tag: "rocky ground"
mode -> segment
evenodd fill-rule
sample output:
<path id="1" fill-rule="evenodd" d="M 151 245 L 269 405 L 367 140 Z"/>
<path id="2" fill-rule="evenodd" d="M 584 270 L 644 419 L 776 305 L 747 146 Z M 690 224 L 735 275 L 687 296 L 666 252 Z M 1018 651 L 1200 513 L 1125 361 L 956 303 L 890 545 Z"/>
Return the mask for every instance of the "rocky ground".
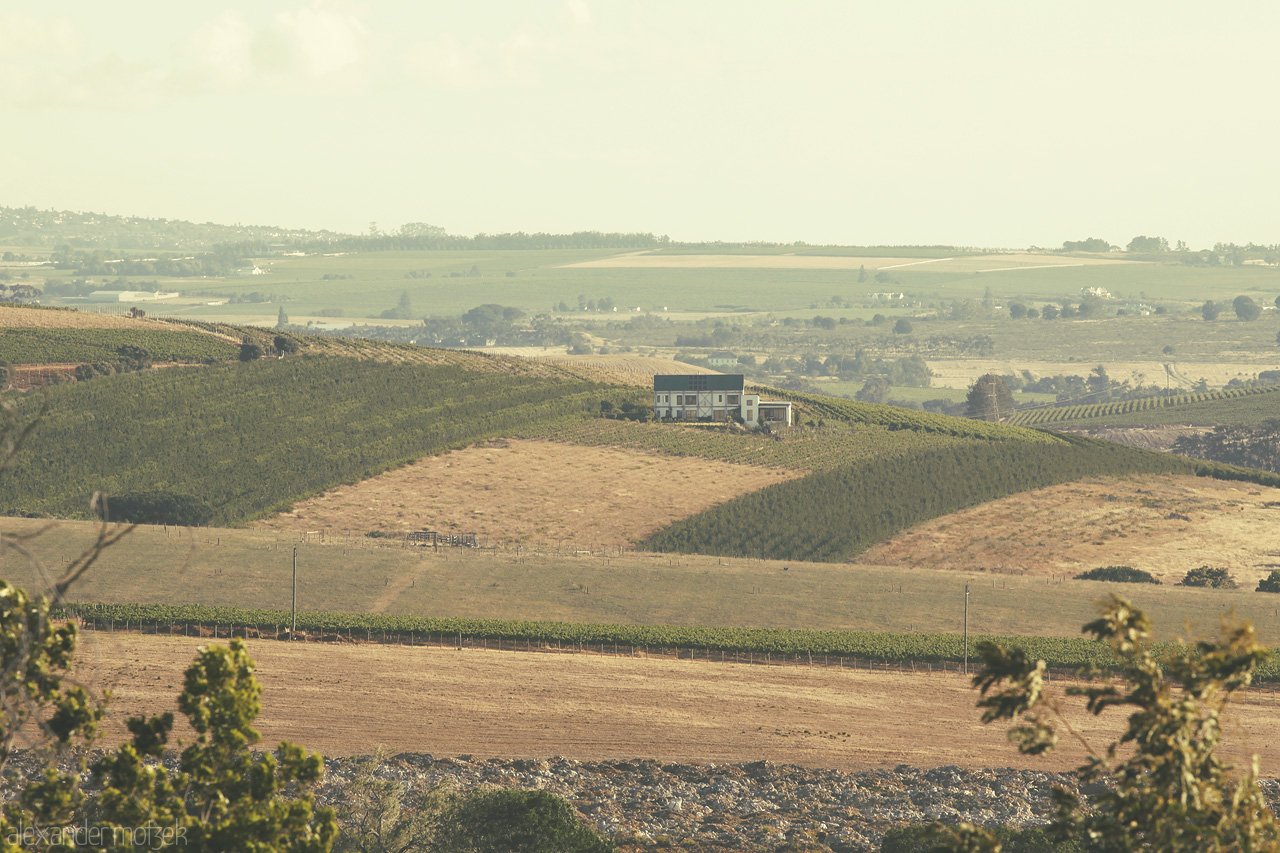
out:
<path id="1" fill-rule="evenodd" d="M 852 772 L 767 763 L 689 765 L 662 763 L 650 759 L 592 762 L 555 758 L 548 760 L 476 760 L 469 756 L 438 758 L 425 754 L 402 754 L 383 760 L 378 775 L 400 781 L 409 789 L 427 789 L 446 782 L 464 790 L 479 786 L 544 789 L 570 800 L 583 817 L 627 852 L 661 848 L 712 853 L 782 851 L 878 851 L 883 834 L 893 827 L 934 822 L 1024 826 L 1047 823 L 1050 810 L 1049 792 L 1057 784 L 1078 791 L 1074 774 L 1007 769 L 968 769 L 952 766 L 925 769 L 908 766 Z M 339 758 L 326 761 L 326 778 L 317 795 L 322 804 L 338 805 L 362 758 Z M 30 756 L 21 755 L 7 768 L 6 782 L 40 767 Z M 1280 780 L 1261 780 L 1273 810 L 1280 799 Z M 17 786 L 5 784 L 3 794 L 11 794 Z"/>
<path id="2" fill-rule="evenodd" d="M 1053 785 L 1075 786 L 1073 775 L 1020 770 L 968 770 L 957 767 L 923 769 L 906 766 L 857 772 L 813 769 L 765 762 L 719 765 L 664 764 L 651 760 L 588 762 L 568 760 L 473 760 L 467 756 L 437 759 L 423 754 L 403 754 L 387 760 L 382 772 L 411 786 L 429 786 L 448 781 L 463 789 L 479 785 L 544 789 L 569 799 L 588 821 L 625 848 L 639 849 L 670 846 L 709 851 L 875 851 L 885 830 L 908 824 L 968 821 L 986 824 L 1030 825 L 1048 821 L 1049 791 Z M 355 759 L 330 760 L 324 798 L 341 797 L 341 783 L 354 771 Z"/>

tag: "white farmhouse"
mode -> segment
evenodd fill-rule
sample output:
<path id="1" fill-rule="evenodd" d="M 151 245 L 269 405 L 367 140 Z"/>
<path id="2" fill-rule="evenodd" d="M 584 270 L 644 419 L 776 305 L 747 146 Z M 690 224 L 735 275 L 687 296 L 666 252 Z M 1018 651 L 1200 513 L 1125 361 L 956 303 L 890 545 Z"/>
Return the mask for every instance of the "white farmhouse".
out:
<path id="1" fill-rule="evenodd" d="M 660 419 L 724 422 L 739 416 L 746 425 L 754 427 L 764 423 L 774 426 L 790 426 L 792 422 L 792 404 L 788 402 L 761 401 L 759 395 L 745 393 L 743 374 L 679 374 L 675 375 L 654 375 L 654 415 Z"/>

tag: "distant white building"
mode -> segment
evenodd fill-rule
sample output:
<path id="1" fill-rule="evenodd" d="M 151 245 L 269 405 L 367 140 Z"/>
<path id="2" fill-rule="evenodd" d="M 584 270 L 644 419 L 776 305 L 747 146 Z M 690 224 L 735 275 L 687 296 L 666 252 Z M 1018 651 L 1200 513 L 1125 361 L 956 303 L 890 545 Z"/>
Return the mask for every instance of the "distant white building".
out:
<path id="1" fill-rule="evenodd" d="M 708 358 L 708 364 L 713 367 L 731 367 L 735 366 L 739 363 L 736 354 L 728 351 L 719 351 L 711 354 Z"/>
<path id="2" fill-rule="evenodd" d="M 745 393 L 743 374 L 678 374 L 674 375 L 654 375 L 654 409 L 656 418 L 695 421 L 727 422 L 737 416 L 748 426 L 755 427 L 763 423 L 775 426 L 790 426 L 792 422 L 792 402 L 761 401 L 759 395 Z"/>

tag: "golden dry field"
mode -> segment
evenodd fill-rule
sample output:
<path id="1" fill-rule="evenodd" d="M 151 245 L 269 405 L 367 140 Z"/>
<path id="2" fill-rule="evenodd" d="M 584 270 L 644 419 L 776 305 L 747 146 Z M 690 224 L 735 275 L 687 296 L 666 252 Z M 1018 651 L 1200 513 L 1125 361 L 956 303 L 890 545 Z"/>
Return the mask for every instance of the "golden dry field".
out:
<path id="1" fill-rule="evenodd" d="M 1129 565 L 1149 572 L 1167 584 L 1176 583 L 1190 569 L 1205 565 L 1228 568 L 1243 589 L 1254 590 L 1258 580 L 1280 565 L 1280 490 L 1198 477 L 1146 476 L 1139 478 L 1091 479 L 1018 494 L 923 523 L 868 550 L 858 560 L 873 565 L 927 566 L 970 571 L 981 569 L 1011 570 L 1029 575 L 1074 574 L 1104 565 Z"/>
<path id="2" fill-rule="evenodd" d="M 1068 737 L 1050 758 L 1025 758 L 1006 739 L 1004 726 L 982 726 L 968 679 L 955 671 L 917 674 L 841 670 L 835 667 L 769 666 L 683 659 L 347 644 L 291 643 L 251 639 L 247 643 L 264 690 L 258 727 L 268 748 L 287 738 L 328 755 L 364 754 L 380 743 L 390 751 L 505 758 L 562 756 L 583 760 L 648 758 L 685 762 L 743 762 L 760 760 L 844 769 L 896 765 L 1068 769 L 1083 763 L 1084 750 Z M 79 656 L 76 677 L 95 688 L 112 690 L 111 712 L 102 730 L 107 746 L 125 739 L 124 718 L 173 710 L 185 668 L 205 639 L 86 631 Z M 1228 714 L 1224 752 L 1238 761 L 1259 752 L 1265 776 L 1280 770 L 1280 693 L 1253 690 Z M 1124 713 L 1115 710 L 1099 719 L 1077 710 L 1067 717 L 1088 739 L 1104 743 L 1121 732 Z M 176 734 L 191 737 L 184 725 Z"/>
<path id="3" fill-rule="evenodd" d="M 0 307 L 0 328 L 96 329 L 168 330 L 210 334 L 192 326 L 167 322 L 163 320 L 142 318 L 136 319 L 123 315 L 87 312 L 72 310 L 55 310 L 21 307 Z M 214 336 L 226 338 L 223 334 Z"/>
<path id="4" fill-rule="evenodd" d="M 685 375 L 714 374 L 719 371 L 662 358 L 625 355 L 559 355 L 537 357 L 536 361 L 560 367 L 581 378 L 606 383 L 652 388 L 652 377 L 659 374 L 681 374 Z"/>
<path id="5" fill-rule="evenodd" d="M 1055 361 L 980 359 L 927 359 L 927 365 L 933 373 L 932 386 L 942 388 L 968 388 L 979 377 L 987 373 L 1002 375 L 1018 375 L 1026 369 L 1036 377 L 1071 375 L 1087 377 L 1099 361 Z M 1280 357 L 1266 352 L 1258 361 L 1170 362 L 1172 370 L 1169 388 L 1189 388 L 1203 377 L 1211 387 L 1222 387 L 1232 379 L 1252 379 L 1259 371 L 1280 369 Z M 1146 385 L 1164 385 L 1166 376 L 1165 362 L 1144 360 L 1117 361 L 1106 360 L 1105 367 L 1111 379 Z"/>
<path id="6" fill-rule="evenodd" d="M 568 445 L 545 441 L 497 440 L 425 459 L 352 485 L 342 486 L 293 505 L 292 511 L 255 523 L 255 527 L 297 533 L 309 530 L 375 530 L 397 534 L 419 529 L 474 533 L 489 541 L 558 543 L 561 539 L 598 547 L 625 546 L 669 524 L 737 496 L 800 476 L 803 472 L 686 458 L 680 459 L 637 451 Z"/>

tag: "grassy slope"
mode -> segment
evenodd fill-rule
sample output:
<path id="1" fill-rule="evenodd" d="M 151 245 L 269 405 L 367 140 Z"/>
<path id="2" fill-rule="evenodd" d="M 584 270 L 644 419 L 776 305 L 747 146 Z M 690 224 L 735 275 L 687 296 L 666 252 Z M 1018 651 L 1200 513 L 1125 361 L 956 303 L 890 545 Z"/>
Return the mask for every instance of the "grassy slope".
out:
<path id="1" fill-rule="evenodd" d="M 337 358 L 303 357 L 185 370 L 161 370 L 108 377 L 52 388 L 43 422 L 0 485 L 0 505 L 10 513 L 45 512 L 63 516 L 84 516 L 91 493 L 121 494 L 132 491 L 163 490 L 196 495 L 213 506 L 217 523 L 239 523 L 340 483 L 354 481 L 427 454 L 513 431 L 528 424 L 598 409 L 601 396 L 622 396 L 621 390 L 543 373 L 540 369 L 465 353 L 449 353 L 447 365 L 391 364 Z M 20 419 L 35 418 L 42 398 L 32 395 L 20 403 Z"/>
<path id="2" fill-rule="evenodd" d="M 1096 616 L 1096 601 L 1110 589 L 1130 597 L 1153 617 L 1163 639 L 1181 633 L 1188 620 L 1197 631 L 1212 631 L 1226 607 L 1255 622 L 1265 643 L 1280 643 L 1273 596 L 1245 590 L 1209 590 L 1117 584 L 913 568 L 625 554 L 608 558 L 553 552 L 404 549 L 397 543 L 343 536 L 299 543 L 296 538 L 250 529 L 180 530 L 141 526 L 111 550 L 73 590 L 73 601 L 191 604 L 289 609 L 292 547 L 298 545 L 299 608 L 306 610 L 379 613 L 440 617 L 561 620 L 569 622 L 911 632 L 959 632 L 965 584 L 971 584 L 970 626 L 977 633 L 1075 637 L 1082 624 Z M 59 522 L 30 545 L 44 565 L 56 565 L 90 543 L 95 527 L 87 522 Z M 4 577 L 20 585 L 37 588 L 42 580 L 23 560 L 6 559 Z M 27 533 L 46 526 L 46 521 L 8 519 L 6 533 Z"/>

